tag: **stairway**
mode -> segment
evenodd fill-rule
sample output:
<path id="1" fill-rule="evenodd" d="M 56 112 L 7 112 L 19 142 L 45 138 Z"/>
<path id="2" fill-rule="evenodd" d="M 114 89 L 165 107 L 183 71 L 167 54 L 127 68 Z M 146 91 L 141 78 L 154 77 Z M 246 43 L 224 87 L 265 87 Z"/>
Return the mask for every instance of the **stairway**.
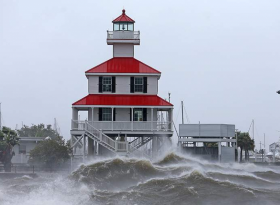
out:
<path id="1" fill-rule="evenodd" d="M 87 122 L 84 122 L 81 127 L 84 131 L 84 132 L 79 138 L 75 138 L 75 143 L 71 146 L 73 147 L 78 143 L 80 143 L 80 140 L 86 136 L 97 142 L 104 147 L 109 150 L 119 155 L 134 155 L 141 156 L 145 155 L 147 157 L 145 153 L 143 153 L 139 150 L 138 149 L 145 144 L 149 142 L 152 138 L 153 137 L 139 137 L 134 140 L 131 142 L 127 142 L 114 140 L 105 134 L 100 130 L 97 129 Z"/>
<path id="2" fill-rule="evenodd" d="M 87 122 L 85 124 L 85 134 L 92 139 L 97 142 L 104 147 L 111 151 L 115 153 L 124 154 L 126 154 L 128 149 L 127 147 L 128 143 L 126 142 L 122 142 L 114 140 L 109 137 L 101 131 L 97 129 L 91 125 Z"/>
<path id="3" fill-rule="evenodd" d="M 152 137 L 139 137 L 134 140 L 130 142 L 129 143 L 130 146 L 136 149 L 138 149 L 142 146 L 149 142 L 151 139 L 152 141 Z"/>

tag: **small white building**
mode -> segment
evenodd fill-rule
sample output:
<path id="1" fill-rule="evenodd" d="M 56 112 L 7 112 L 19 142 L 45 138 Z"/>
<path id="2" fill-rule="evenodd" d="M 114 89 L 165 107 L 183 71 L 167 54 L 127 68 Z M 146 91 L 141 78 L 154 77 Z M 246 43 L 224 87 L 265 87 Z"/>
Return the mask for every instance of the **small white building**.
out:
<path id="1" fill-rule="evenodd" d="M 190 154 L 197 155 L 206 159 L 211 160 L 217 160 L 221 162 L 234 162 L 235 160 L 236 141 L 235 134 L 235 125 L 223 124 L 179 124 L 179 137 L 178 142 L 181 147 L 183 152 L 186 152 Z"/>
<path id="2" fill-rule="evenodd" d="M 280 138 L 278 142 L 275 142 L 269 145 L 269 152 L 267 156 L 269 160 L 269 161 L 274 162 L 279 162 L 280 160 Z"/>
<path id="3" fill-rule="evenodd" d="M 13 156 L 12 161 L 13 164 L 24 164 L 28 163 L 29 158 L 30 154 L 30 151 L 35 148 L 38 143 L 44 140 L 44 138 L 42 137 L 21 137 L 19 140 L 19 145 L 14 146 L 13 150 L 15 154 L 15 156 Z"/>
<path id="4" fill-rule="evenodd" d="M 88 95 L 72 104 L 72 118 L 71 131 L 72 147 L 81 140 L 84 145 L 84 155 L 92 155 L 97 154 L 102 155 L 108 151 L 112 153 L 127 154 L 134 152 L 139 148 L 148 142 L 152 140 L 152 149 L 155 151 L 161 142 L 160 138 L 165 137 L 171 137 L 173 133 L 172 125 L 173 105 L 158 96 L 158 81 L 161 76 L 161 72 L 142 62 L 134 58 L 134 45 L 140 45 L 140 31 L 134 31 L 134 24 L 136 22 L 126 15 L 125 10 L 123 10 L 122 14 L 113 21 L 113 31 L 107 31 L 107 44 L 113 46 L 113 58 L 110 59 L 92 68 L 85 72 L 88 82 Z M 79 121 L 79 112 L 87 111 L 87 121 Z"/>

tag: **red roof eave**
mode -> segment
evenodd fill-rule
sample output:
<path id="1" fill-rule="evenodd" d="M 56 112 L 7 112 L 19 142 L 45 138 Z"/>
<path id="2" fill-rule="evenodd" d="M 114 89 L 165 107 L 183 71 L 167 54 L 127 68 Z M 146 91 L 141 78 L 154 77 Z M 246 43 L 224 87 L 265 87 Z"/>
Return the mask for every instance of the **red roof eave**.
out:
<path id="1" fill-rule="evenodd" d="M 109 60 L 102 63 L 90 69 L 85 72 L 86 74 L 93 73 L 138 73 L 157 74 L 161 75 L 161 72 L 136 59 L 132 57 L 114 57 Z"/>
<path id="2" fill-rule="evenodd" d="M 79 100 L 72 104 L 74 106 L 94 105 L 109 106 L 160 106 L 173 106 L 172 104 L 163 99 L 156 95 L 130 95 L 104 94 L 90 94 L 85 97 Z"/>
<path id="3" fill-rule="evenodd" d="M 134 23 L 136 22 L 125 14 L 125 9 L 123 9 L 122 12 L 122 14 L 118 17 L 112 21 L 113 23 L 118 22 L 130 22 Z"/>

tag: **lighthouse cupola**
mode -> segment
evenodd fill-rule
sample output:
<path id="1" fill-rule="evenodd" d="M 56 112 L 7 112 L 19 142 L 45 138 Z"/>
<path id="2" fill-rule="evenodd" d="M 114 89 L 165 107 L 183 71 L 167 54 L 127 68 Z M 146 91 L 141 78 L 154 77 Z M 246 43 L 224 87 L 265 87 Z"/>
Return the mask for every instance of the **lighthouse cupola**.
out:
<path id="1" fill-rule="evenodd" d="M 134 31 L 134 23 L 136 22 L 125 14 L 125 9 L 122 10 L 122 15 L 117 18 L 114 20 L 113 21 L 113 30 L 116 31 Z"/>
<path id="2" fill-rule="evenodd" d="M 127 17 L 126 12 L 124 8 L 121 15 L 112 21 L 113 25 L 113 31 L 107 31 L 107 44 L 109 45 L 113 45 L 113 57 L 134 57 L 134 45 L 140 45 L 140 31 L 135 31 L 134 29 L 134 25 L 135 21 L 128 16 Z"/>

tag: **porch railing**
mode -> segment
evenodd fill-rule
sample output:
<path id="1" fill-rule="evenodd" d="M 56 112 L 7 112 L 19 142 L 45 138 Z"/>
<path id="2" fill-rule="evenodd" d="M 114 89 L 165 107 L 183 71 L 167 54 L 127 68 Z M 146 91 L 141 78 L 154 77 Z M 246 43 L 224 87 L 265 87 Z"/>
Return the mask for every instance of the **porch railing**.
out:
<path id="1" fill-rule="evenodd" d="M 164 122 L 144 121 L 140 121 L 142 122 L 136 121 L 107 121 L 87 121 L 87 123 L 98 130 L 109 131 L 146 131 L 163 132 L 167 132 L 172 131 L 172 124 L 169 122 Z M 85 125 L 86 125 L 85 121 L 72 120 L 72 130 L 85 130 Z"/>
<path id="2" fill-rule="evenodd" d="M 140 38 L 140 31 L 107 31 L 107 38 L 108 40 L 112 40 L 117 39 L 115 40 L 123 39 L 127 39 L 132 40 L 130 39 L 139 40 Z"/>

